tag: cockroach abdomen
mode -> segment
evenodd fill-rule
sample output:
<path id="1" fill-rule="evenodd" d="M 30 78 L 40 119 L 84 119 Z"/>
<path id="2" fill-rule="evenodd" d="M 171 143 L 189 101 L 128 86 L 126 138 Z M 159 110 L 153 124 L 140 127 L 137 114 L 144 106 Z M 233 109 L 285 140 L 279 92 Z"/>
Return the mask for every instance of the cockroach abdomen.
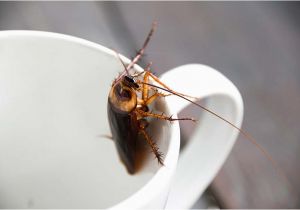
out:
<path id="1" fill-rule="evenodd" d="M 125 165 L 127 169 L 128 173 L 132 174 L 135 173 L 136 152 L 138 133 L 138 125 L 137 118 L 134 113 L 119 112 L 121 111 L 115 109 L 113 104 L 108 99 L 108 117 L 111 130 L 113 139 L 116 145 L 119 156 L 121 160 Z"/>

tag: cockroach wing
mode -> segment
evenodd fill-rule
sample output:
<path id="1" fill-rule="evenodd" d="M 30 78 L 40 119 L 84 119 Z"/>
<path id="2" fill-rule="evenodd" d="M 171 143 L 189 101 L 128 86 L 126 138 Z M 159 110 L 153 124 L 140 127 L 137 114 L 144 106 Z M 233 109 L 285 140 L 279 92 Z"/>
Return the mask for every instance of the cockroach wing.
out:
<path id="1" fill-rule="evenodd" d="M 136 148 L 137 144 L 138 132 L 138 123 L 136 115 L 133 113 L 121 112 L 118 110 L 114 109 L 114 107 L 108 99 L 108 105 L 107 109 L 108 113 L 108 117 L 111 130 L 113 139 L 116 145 L 119 156 L 122 161 L 125 165 L 129 173 L 132 174 L 135 172 Z"/>

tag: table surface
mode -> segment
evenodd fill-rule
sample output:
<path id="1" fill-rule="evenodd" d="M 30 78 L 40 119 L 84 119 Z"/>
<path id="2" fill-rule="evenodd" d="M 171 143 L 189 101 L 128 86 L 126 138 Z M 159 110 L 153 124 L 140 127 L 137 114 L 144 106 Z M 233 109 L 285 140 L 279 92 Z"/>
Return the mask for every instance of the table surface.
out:
<path id="1" fill-rule="evenodd" d="M 245 106 L 245 114 L 243 128 L 250 132 L 257 140 L 272 156 L 286 176 L 287 181 L 280 177 L 271 163 L 258 149 L 244 138 L 240 137 L 227 161 L 203 197 L 195 204 L 194 208 L 205 208 L 215 203 L 223 208 L 300 208 L 300 181 L 300 166 L 299 162 L 300 145 L 299 112 L 300 102 L 300 4 L 296 2 L 139 2 L 125 3 L 121 2 L 0 2 L 0 30 L 19 29 L 42 30 L 68 34 L 80 37 L 117 49 L 122 53 L 128 56 L 133 55 L 141 45 L 153 19 L 159 21 L 159 27 L 149 47 L 144 62 L 151 60 L 158 75 L 176 66 L 188 63 L 201 63 L 209 65 L 217 69 L 233 81 L 240 91 L 243 97 Z M 287 185 L 293 186 L 291 191 Z M 185 131 L 187 126 L 183 125 Z"/>

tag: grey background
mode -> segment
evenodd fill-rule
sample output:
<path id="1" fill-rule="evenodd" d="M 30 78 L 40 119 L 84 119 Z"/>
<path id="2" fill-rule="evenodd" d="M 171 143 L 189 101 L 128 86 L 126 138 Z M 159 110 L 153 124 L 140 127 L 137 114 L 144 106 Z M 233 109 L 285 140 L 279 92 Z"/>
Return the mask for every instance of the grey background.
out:
<path id="1" fill-rule="evenodd" d="M 142 44 L 153 20 L 158 20 L 159 26 L 152 40 L 142 64 L 150 60 L 154 62 L 154 69 L 158 75 L 176 66 L 188 63 L 201 63 L 209 65 L 217 69 L 233 81 L 241 92 L 245 105 L 245 114 L 243 128 L 252 134 L 258 141 L 272 156 L 286 176 L 287 181 L 280 177 L 275 168 L 261 152 L 244 138 L 240 137 L 227 161 L 202 198 L 195 204 L 194 208 L 204 208 L 217 205 L 223 208 L 300 208 L 300 184 L 299 180 L 300 170 L 299 158 L 300 146 L 300 131 L 299 127 L 300 107 L 300 4 L 296 2 L 0 2 L 0 30 L 21 29 L 50 31 L 74 35 L 116 49 L 129 57 L 134 55 Z M 187 126 L 183 125 L 183 133 L 187 133 Z"/>

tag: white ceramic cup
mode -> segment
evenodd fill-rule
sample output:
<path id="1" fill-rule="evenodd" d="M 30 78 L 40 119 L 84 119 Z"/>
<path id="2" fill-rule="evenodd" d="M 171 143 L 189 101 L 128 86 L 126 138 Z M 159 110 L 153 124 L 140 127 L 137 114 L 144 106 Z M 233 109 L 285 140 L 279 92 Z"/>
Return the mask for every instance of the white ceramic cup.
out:
<path id="1" fill-rule="evenodd" d="M 106 110 L 108 94 L 113 80 L 123 68 L 113 51 L 92 42 L 70 36 L 55 33 L 32 31 L 0 31 L 0 208 L 128 208 L 132 209 L 145 208 L 189 208 L 212 180 L 228 155 L 236 139 L 238 132 L 226 123 L 206 112 L 201 117 L 192 138 L 182 153 L 179 153 L 180 141 L 179 122 L 155 122 L 151 132 L 165 156 L 164 166 L 160 168 L 150 152 L 143 169 L 135 175 L 129 175 L 120 161 L 113 141 L 100 137 L 104 134 L 110 134 Z M 238 90 L 225 76 L 208 66 L 197 64 L 189 64 L 170 70 L 161 77 L 162 81 L 176 91 L 201 98 L 207 98 L 206 106 L 238 126 L 242 125 L 243 103 Z M 190 103 L 176 96 L 169 96 L 156 104 L 156 108 L 174 116 Z M 137 71 L 142 69 L 136 65 Z"/>

